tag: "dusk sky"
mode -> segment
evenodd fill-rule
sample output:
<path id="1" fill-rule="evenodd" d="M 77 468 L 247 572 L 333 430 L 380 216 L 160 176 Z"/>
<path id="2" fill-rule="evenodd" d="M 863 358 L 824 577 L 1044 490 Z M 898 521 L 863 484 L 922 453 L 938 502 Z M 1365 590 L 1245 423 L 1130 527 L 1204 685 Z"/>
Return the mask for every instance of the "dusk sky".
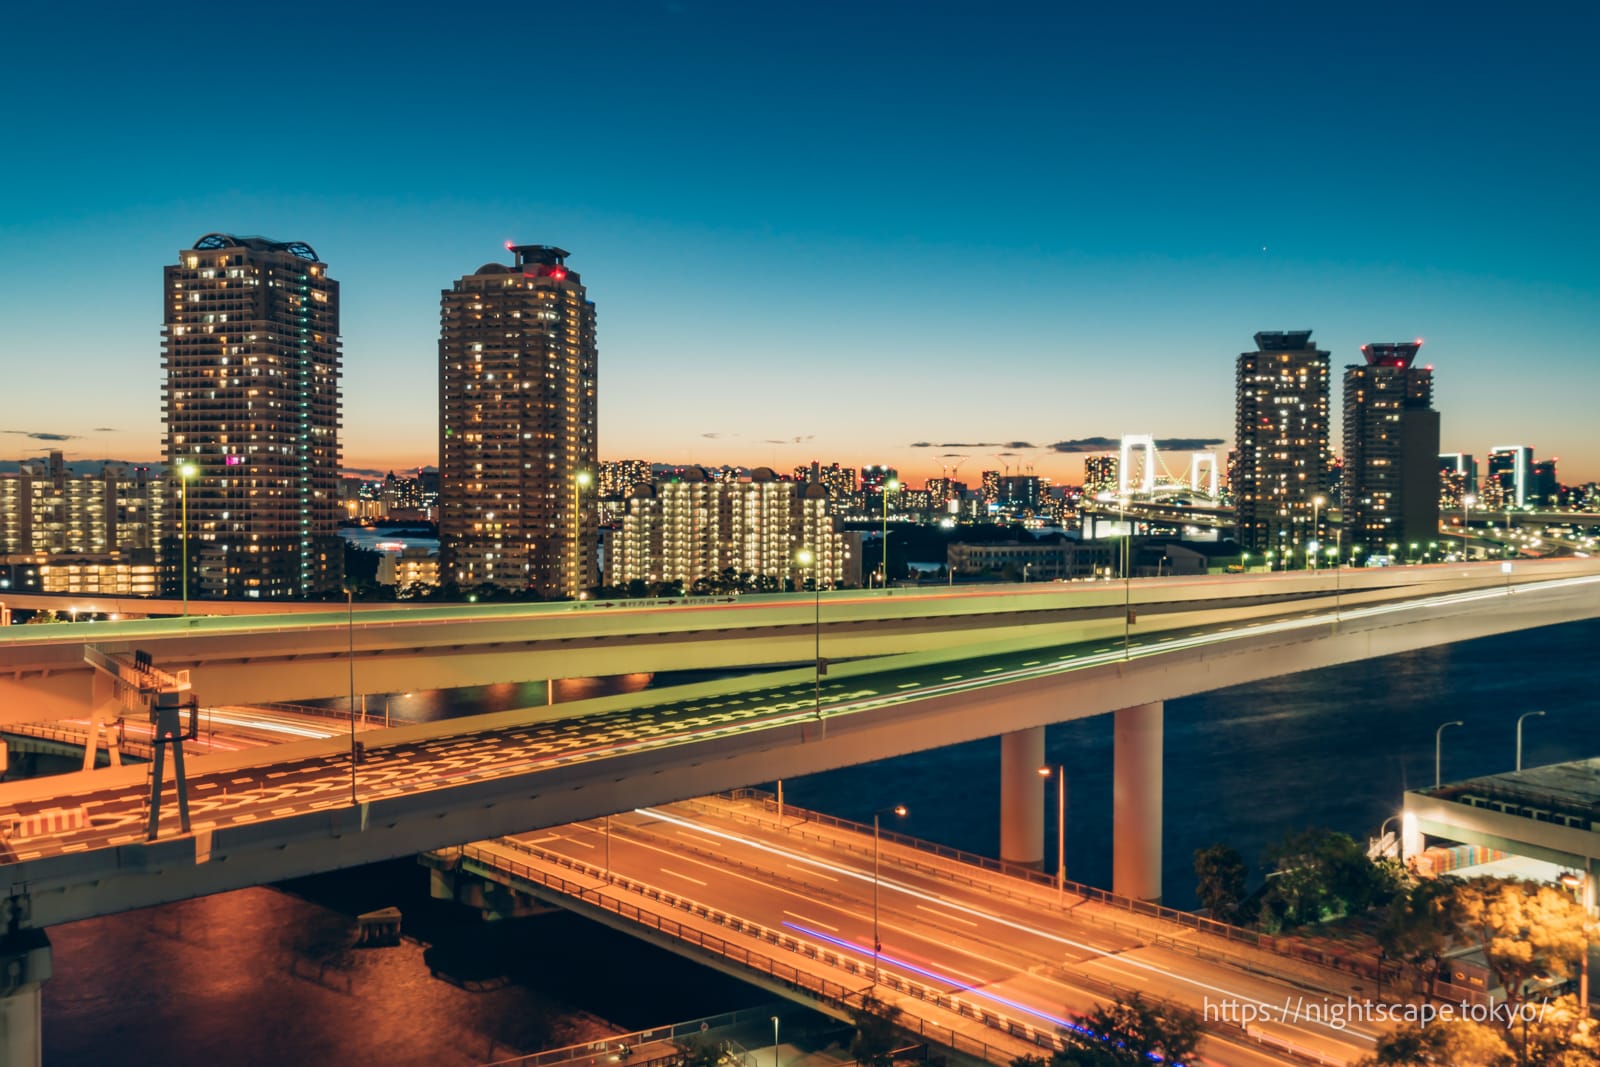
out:
<path id="1" fill-rule="evenodd" d="M 27 5 L 8 13 L 1 309 L 7 386 L 4 457 L 159 458 L 161 267 L 210 230 L 309 242 L 342 285 L 346 467 L 383 470 L 436 462 L 438 290 L 504 253 L 506 240 L 564 246 L 599 310 L 601 457 L 788 467 L 807 460 L 895 464 L 915 482 L 960 459 L 963 481 L 1002 463 L 1075 482 L 1082 461 L 1054 444 L 1131 433 L 1232 442 L 1234 361 L 1257 330 L 1309 329 L 1342 369 L 1366 342 L 1425 338 L 1447 452 L 1529 443 L 1570 482 L 1600 478 L 1600 438 L 1593 426 L 1600 339 L 1600 101 L 1592 55 L 1600 24 L 1595 4 L 1141 5 L 1115 15 L 1068 4 L 596 2 L 565 4 Z"/>

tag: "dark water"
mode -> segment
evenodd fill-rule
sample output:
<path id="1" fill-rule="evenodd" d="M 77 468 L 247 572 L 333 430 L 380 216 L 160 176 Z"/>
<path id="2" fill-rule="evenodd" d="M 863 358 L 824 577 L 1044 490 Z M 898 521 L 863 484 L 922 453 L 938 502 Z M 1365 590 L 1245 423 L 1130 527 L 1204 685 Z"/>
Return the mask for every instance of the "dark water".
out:
<path id="1" fill-rule="evenodd" d="M 47 1064 L 160 1063 L 176 1067 L 272 1064 L 467 1064 L 596 1036 L 607 1018 L 626 1030 L 757 1003 L 765 998 L 739 984 L 562 913 L 495 925 L 426 898 L 426 872 L 407 861 L 296 882 L 288 891 L 257 889 L 54 928 L 56 976 L 44 987 Z M 1600 620 L 1399 655 L 1171 702 L 1166 707 L 1165 838 L 1166 900 L 1181 906 L 1193 903 L 1192 851 L 1225 840 L 1253 860 L 1290 829 L 1322 825 L 1362 837 L 1397 810 L 1403 788 L 1432 781 L 1435 727 L 1444 720 L 1466 720 L 1444 734 L 1446 779 L 1509 770 L 1514 762 L 1514 719 L 1525 710 L 1546 710 L 1525 727 L 1525 765 L 1600 755 L 1595 679 Z M 906 832 L 992 856 L 997 848 L 999 744 L 991 740 L 785 782 L 787 801 L 861 820 L 888 804 L 907 804 Z M 1048 730 L 1047 758 L 1066 765 L 1069 779 L 1068 876 L 1098 885 L 1110 882 L 1112 720 L 1102 717 Z M 408 929 L 431 947 L 351 951 L 349 915 L 390 903 L 403 907 Z M 507 687 L 488 695 L 508 708 L 533 691 Z M 1054 849 L 1054 794 L 1047 802 L 1047 840 Z"/>

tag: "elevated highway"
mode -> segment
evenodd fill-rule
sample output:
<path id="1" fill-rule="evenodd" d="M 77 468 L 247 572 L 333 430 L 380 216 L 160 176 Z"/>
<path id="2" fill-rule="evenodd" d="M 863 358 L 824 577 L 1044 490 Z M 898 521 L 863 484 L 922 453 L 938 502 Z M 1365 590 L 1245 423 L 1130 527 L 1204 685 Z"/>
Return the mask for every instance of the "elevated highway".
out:
<path id="1" fill-rule="evenodd" d="M 195 833 L 145 842 L 145 771 L 137 766 L 0 786 L 0 812 L 28 815 L 81 806 L 88 824 L 67 833 L 8 841 L 0 859 L 6 878 L 5 916 L 14 931 L 379 860 L 986 737 L 1040 730 L 1047 724 L 1107 713 L 1274 676 L 1510 631 L 1600 616 L 1600 574 L 1573 574 L 1521 585 L 1451 589 L 1449 583 L 1405 601 L 1350 605 L 1319 598 L 1294 610 L 1216 609 L 1159 634 L 1130 634 L 1128 645 L 1101 633 L 1086 640 L 1066 627 L 1058 645 L 983 643 L 840 665 L 816 691 L 812 668 L 447 722 L 372 731 L 365 736 L 368 761 L 355 768 L 342 741 L 310 741 L 198 760 L 191 776 Z M 1159 851 L 1159 772 L 1153 825 L 1145 813 L 1118 827 L 1118 848 Z M 1033 809 L 1040 810 L 1036 761 L 1025 770 L 1034 783 Z"/>
<path id="2" fill-rule="evenodd" d="M 110 700 L 107 681 L 83 658 L 86 644 L 116 656 L 143 650 L 169 672 L 188 671 L 195 692 L 209 705 L 299 701 L 343 695 L 691 669 L 729 669 L 792 664 L 957 649 L 981 642 L 1037 647 L 1122 635 L 1127 617 L 1139 635 L 1175 631 L 1203 622 L 1209 613 L 1236 620 L 1314 608 L 1333 598 L 1348 606 L 1399 601 L 1426 593 L 1492 588 L 1600 571 L 1598 560 L 1518 561 L 1509 574 L 1496 563 L 1180 578 L 987 586 L 974 589 L 861 591 L 731 598 L 393 608 L 244 617 L 197 617 L 11 627 L 0 630 L 0 722 L 83 716 Z"/>

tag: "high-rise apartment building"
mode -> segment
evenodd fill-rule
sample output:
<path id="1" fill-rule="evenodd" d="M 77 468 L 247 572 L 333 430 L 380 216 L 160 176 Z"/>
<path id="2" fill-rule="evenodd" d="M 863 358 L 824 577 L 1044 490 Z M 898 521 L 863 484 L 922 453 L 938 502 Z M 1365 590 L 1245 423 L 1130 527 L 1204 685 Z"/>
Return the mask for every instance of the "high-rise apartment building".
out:
<path id="1" fill-rule="evenodd" d="M 547 245 L 508 245 L 514 264 L 488 263 L 442 292 L 440 353 L 440 506 L 441 580 L 465 589 L 487 584 L 516 589 L 531 587 L 548 596 L 576 596 L 597 584 L 593 507 L 597 466 L 597 359 L 595 310 L 577 273 L 564 266 L 568 251 Z"/>
<path id="2" fill-rule="evenodd" d="M 1257 351 L 1240 354 L 1236 367 L 1236 451 L 1231 476 L 1240 545 L 1248 551 L 1285 553 L 1299 549 L 1313 534 L 1318 498 L 1327 501 L 1329 352 L 1317 349 L 1308 330 L 1256 333 Z"/>
<path id="3" fill-rule="evenodd" d="M 652 467 L 649 461 L 642 460 L 615 460 L 600 463 L 598 468 L 597 491 L 601 500 L 624 500 L 638 484 L 651 482 Z"/>
<path id="4" fill-rule="evenodd" d="M 756 468 L 743 480 L 713 480 L 704 472 L 689 469 L 676 479 L 638 487 L 630 498 L 619 530 L 609 543 L 607 584 L 680 582 L 686 590 L 731 571 L 733 576 L 748 576 L 759 585 L 779 589 L 792 582 L 804 586 L 815 575 L 825 589 L 842 585 L 849 570 L 848 543 L 829 514 L 827 492 L 821 485 L 780 479 L 770 468 Z M 799 561 L 801 548 L 814 554 L 810 566 Z"/>
<path id="5" fill-rule="evenodd" d="M 1404 549 L 1410 542 L 1424 543 L 1439 536 L 1439 413 L 1432 408 L 1432 367 L 1414 365 L 1421 341 L 1401 343 L 1375 343 L 1362 346 L 1365 364 L 1347 366 L 1344 378 L 1344 468 L 1341 499 L 1345 548 L 1363 547 L 1368 553 L 1386 553 L 1390 544 Z"/>
<path id="6" fill-rule="evenodd" d="M 301 598 L 339 587 L 343 574 L 343 546 L 337 530 L 340 519 L 340 384 L 339 287 L 313 249 L 304 243 L 213 233 L 203 237 L 164 270 L 165 457 L 175 506 L 186 498 L 187 528 L 167 537 L 165 559 L 176 565 L 188 557 L 188 595 L 217 598 Z M 177 592 L 182 576 L 169 568 L 168 592 Z"/>

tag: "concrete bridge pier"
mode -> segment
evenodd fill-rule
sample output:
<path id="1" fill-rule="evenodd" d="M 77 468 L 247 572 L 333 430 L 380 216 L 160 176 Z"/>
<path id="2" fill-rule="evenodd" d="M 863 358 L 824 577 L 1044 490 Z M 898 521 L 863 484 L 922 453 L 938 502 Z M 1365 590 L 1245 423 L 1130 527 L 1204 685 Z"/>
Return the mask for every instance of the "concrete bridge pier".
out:
<path id="1" fill-rule="evenodd" d="M 1045 728 L 1040 726 L 1001 735 L 1000 857 L 1003 861 L 1037 867 L 1042 866 L 1044 855 L 1044 810 L 1043 799 L 1044 781 L 1038 772 L 1045 762 Z"/>
<path id="2" fill-rule="evenodd" d="M 0 1063 L 12 1067 L 42 1067 L 41 997 L 43 984 L 51 975 L 51 952 L 48 939 L 42 930 L 25 930 L 0 938 Z"/>
<path id="3" fill-rule="evenodd" d="M 1157 702 L 1121 709 L 1114 713 L 1113 854 L 1113 891 L 1120 895 L 1154 901 L 1161 898 L 1164 718 L 1164 703 Z"/>

